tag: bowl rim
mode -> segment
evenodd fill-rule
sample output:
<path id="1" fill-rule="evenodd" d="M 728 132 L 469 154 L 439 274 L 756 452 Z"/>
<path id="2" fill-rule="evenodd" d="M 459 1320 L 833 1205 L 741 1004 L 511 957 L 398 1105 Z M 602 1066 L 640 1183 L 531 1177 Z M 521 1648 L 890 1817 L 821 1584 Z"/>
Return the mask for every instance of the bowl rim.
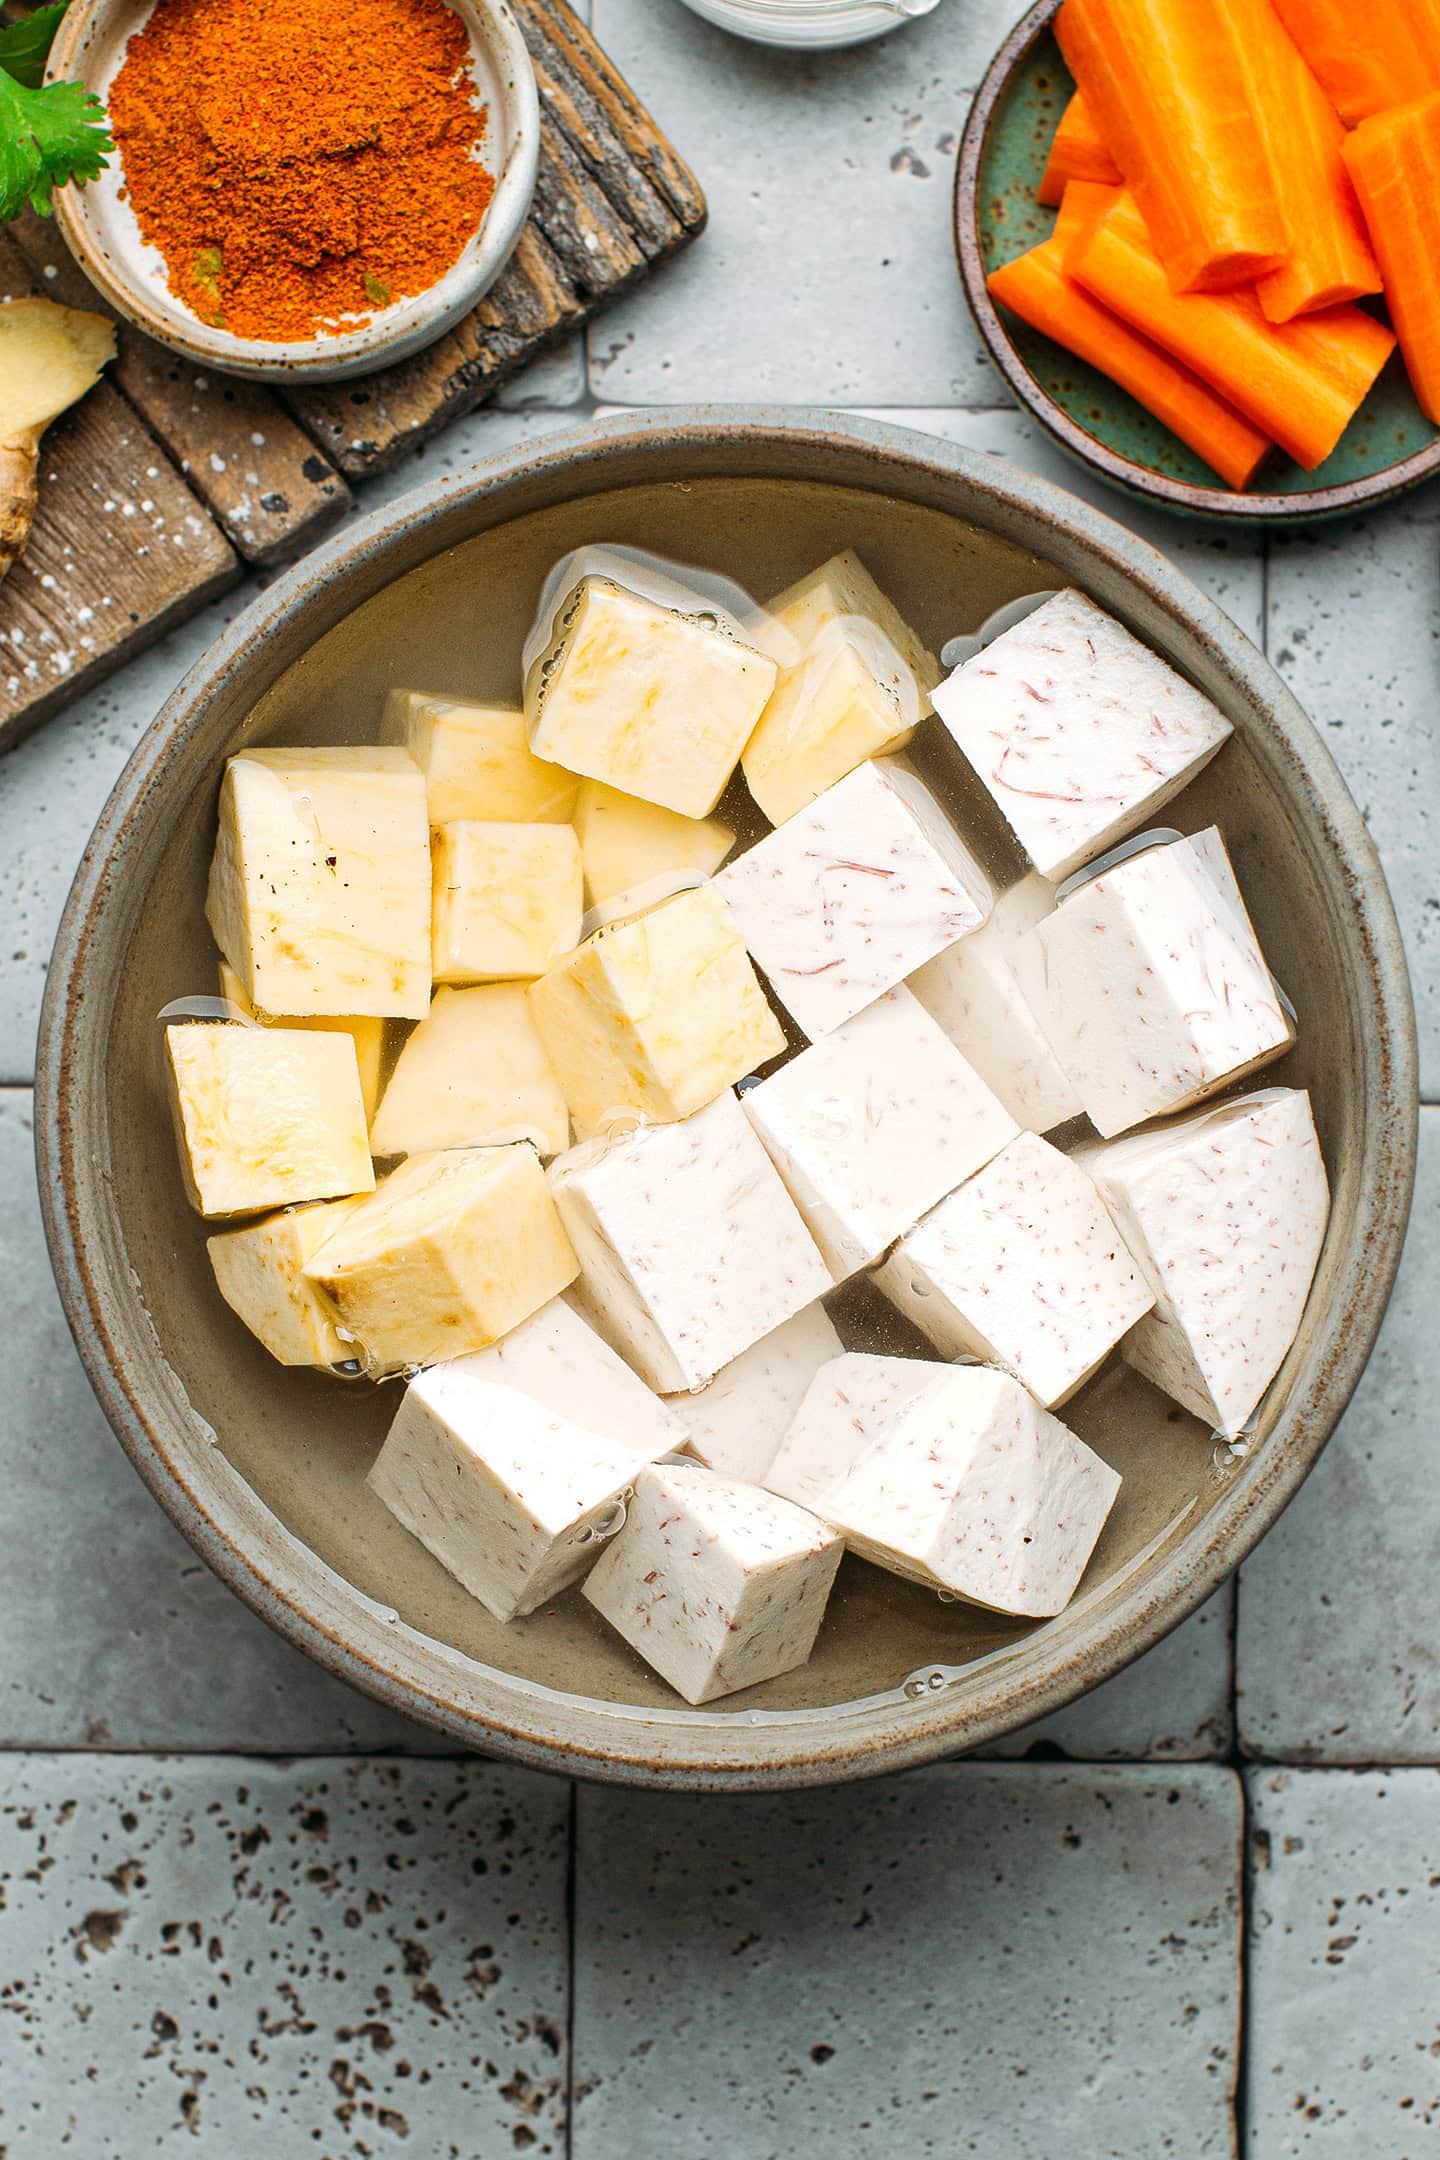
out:
<path id="1" fill-rule="evenodd" d="M 1177 480 L 1116 452 L 1076 421 L 1045 391 L 1023 361 L 988 290 L 979 229 L 981 174 L 992 128 L 1013 77 L 1040 38 L 1050 31 L 1063 0 L 1035 0 L 995 53 L 976 92 L 963 131 L 956 165 L 952 219 L 955 250 L 967 301 L 989 356 L 1013 393 L 1060 447 L 1112 484 L 1133 495 L 1179 513 L 1238 524 L 1308 523 L 1359 511 L 1395 498 L 1440 472 L 1440 439 L 1369 475 L 1300 493 L 1247 492 Z"/>
<path id="2" fill-rule="evenodd" d="M 410 358 L 438 340 L 483 298 L 515 251 L 529 213 L 538 174 L 540 134 L 539 96 L 531 54 L 508 0 L 445 0 L 445 4 L 488 44 L 500 84 L 511 140 L 491 198 L 479 225 L 456 260 L 430 286 L 396 304 L 391 322 L 375 317 L 349 331 L 309 339 L 269 340 L 240 338 L 185 314 L 184 325 L 150 302 L 121 255 L 102 249 L 91 229 L 82 189 L 70 185 L 55 191 L 55 220 L 75 260 L 104 299 L 119 315 L 167 349 L 204 368 L 279 385 L 347 380 Z M 133 4 L 135 0 L 74 0 L 57 29 L 46 70 L 46 83 L 77 77 L 90 87 L 93 69 L 81 63 L 81 48 L 107 17 Z M 117 145 L 111 161 L 123 179 L 123 156 Z"/>
<path id="3" fill-rule="evenodd" d="M 57 934 L 42 1010 L 35 1089 L 37 1163 L 46 1235 L 63 1305 L 95 1394 L 137 1470 L 191 1544 L 258 1614 L 341 1679 L 468 1745 L 570 1775 L 673 1790 L 782 1790 L 893 1771 L 992 1742 L 1112 1676 L 1201 1605 L 1252 1548 L 1309 1473 L 1366 1365 L 1399 1263 L 1414 1176 L 1419 1100 L 1414 1010 L 1398 924 L 1373 842 L 1327 748 L 1273 668 L 1223 612 L 1157 551 L 1087 503 L 998 459 L 891 424 L 804 408 L 692 407 L 621 415 L 509 450 L 374 509 L 284 573 L 228 626 L 159 710 L 116 782 L 78 869 Z M 562 1696 L 556 1710 L 537 1692 L 398 1622 L 286 1531 L 224 1457 L 162 1357 L 110 1207 L 103 1090 L 74 1084 L 107 1037 L 118 981 L 104 935 L 127 943 L 140 904 L 125 880 L 178 749 L 233 707 L 235 678 L 262 654 L 254 698 L 292 662 L 283 632 L 308 646 L 394 577 L 392 544 L 433 542 L 405 567 L 533 508 L 622 486 L 715 474 L 811 479 L 828 463 L 836 483 L 945 508 L 1013 538 L 1021 534 L 1125 588 L 1135 608 L 1175 626 L 1246 703 L 1257 737 L 1306 801 L 1322 880 L 1359 942 L 1361 1082 L 1366 1106 L 1355 1233 L 1339 1255 L 1332 1319 L 1307 1345 L 1280 1426 L 1233 1472 L 1219 1501 L 1140 1573 L 1135 1567 L 1058 1652 L 1029 1634 L 1016 1647 L 1020 1675 L 992 1676 L 973 1701 L 888 1695 L 862 1707 L 789 1716 L 756 1735 L 765 1713 L 706 1719 Z M 150 1394 L 129 1376 L 160 1352 L 160 1385 Z"/>

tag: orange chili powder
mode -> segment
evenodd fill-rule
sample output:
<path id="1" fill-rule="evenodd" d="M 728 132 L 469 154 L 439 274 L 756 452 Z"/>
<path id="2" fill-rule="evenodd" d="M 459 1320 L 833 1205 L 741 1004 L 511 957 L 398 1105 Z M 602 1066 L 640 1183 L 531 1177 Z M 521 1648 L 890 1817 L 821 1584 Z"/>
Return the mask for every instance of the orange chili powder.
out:
<path id="1" fill-rule="evenodd" d="M 466 70 L 469 48 L 463 24 L 441 0 L 162 0 L 134 38 L 110 92 L 109 112 L 139 230 L 165 257 L 171 291 L 204 319 L 247 339 L 295 340 L 355 326 L 377 307 L 426 290 L 453 263 L 482 220 L 495 185 L 473 154 L 487 123 Z"/>

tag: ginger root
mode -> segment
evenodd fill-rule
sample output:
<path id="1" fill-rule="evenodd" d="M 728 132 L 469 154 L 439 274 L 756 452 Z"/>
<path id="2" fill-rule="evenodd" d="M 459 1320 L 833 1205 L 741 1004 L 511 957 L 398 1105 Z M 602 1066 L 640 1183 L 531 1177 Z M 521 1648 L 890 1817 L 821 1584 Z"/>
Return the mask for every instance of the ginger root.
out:
<path id="1" fill-rule="evenodd" d="M 39 440 L 49 423 L 92 388 L 115 351 L 113 324 L 103 315 L 75 310 L 38 297 L 14 300 L 0 306 L 0 580 L 11 569 L 25 546 L 38 503 Z"/>

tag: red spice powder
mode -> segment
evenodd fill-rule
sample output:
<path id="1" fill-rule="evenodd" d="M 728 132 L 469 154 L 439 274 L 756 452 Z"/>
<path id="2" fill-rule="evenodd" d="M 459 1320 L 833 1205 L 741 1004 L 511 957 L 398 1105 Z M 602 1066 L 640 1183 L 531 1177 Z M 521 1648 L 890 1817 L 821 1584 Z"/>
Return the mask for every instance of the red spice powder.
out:
<path id="1" fill-rule="evenodd" d="M 495 183 L 473 154 L 487 123 L 468 72 L 465 27 L 441 0 L 161 0 L 132 41 L 110 92 L 109 111 L 139 229 L 164 255 L 172 292 L 204 319 L 244 338 L 288 341 L 354 327 L 377 307 L 424 291 L 454 262 L 484 217 Z"/>

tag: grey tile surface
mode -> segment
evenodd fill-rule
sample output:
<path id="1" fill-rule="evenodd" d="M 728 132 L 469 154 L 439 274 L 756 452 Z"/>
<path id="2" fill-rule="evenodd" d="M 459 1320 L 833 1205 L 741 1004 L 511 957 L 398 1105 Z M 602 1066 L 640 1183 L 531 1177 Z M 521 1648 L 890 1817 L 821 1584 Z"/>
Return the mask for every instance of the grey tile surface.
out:
<path id="1" fill-rule="evenodd" d="M 1411 1226 L 1397 1289 L 1372 1362 L 1343 1421 L 1302 1490 L 1240 1572 L 1237 1642 L 1238 1719 L 1243 1746 L 1261 1755 L 1300 1762 L 1440 1761 L 1440 1654 L 1434 1593 L 1440 1538 L 1440 1483 L 1436 1474 L 1436 1403 L 1440 1396 L 1440 1342 L 1435 1323 L 1436 1282 L 1440 1269 L 1440 1107 L 1422 1111 L 1420 1172 Z"/>
<path id="2" fill-rule="evenodd" d="M 962 300 L 950 234 L 952 166 L 971 91 L 1017 10 L 1013 0 L 948 0 L 933 17 L 877 44 L 808 56 L 743 44 L 665 0 L 594 0 L 595 32 L 705 185 L 710 207 L 708 231 L 683 256 L 597 322 L 589 332 L 591 388 L 619 401 L 778 400 L 804 403 L 975 404 L 1005 401 Z"/>
<path id="3" fill-rule="evenodd" d="M 14 1747 L 212 1748 L 311 1751 L 431 1743 L 414 1727 L 328 1676 L 243 1607 L 175 1531 L 131 1468 L 90 1392 L 64 1322 L 49 1268 L 35 1193 L 29 1091 L 0 1091 L 0 1275 L 7 1287 L 10 1349 L 5 1413 L 0 1418 L 0 1488 L 4 1494 L 6 1554 L 0 1577 L 0 1745 Z"/>
<path id="4" fill-rule="evenodd" d="M 0 2142 L 11 2159 L 135 2160 L 143 2151 L 193 2149 L 249 2160 L 314 2152 L 331 2160 L 407 2149 L 430 2160 L 467 2160 L 521 2149 L 542 2157 L 562 2152 L 566 2059 L 565 1891 L 570 1799 L 564 1783 L 484 1764 L 311 1761 L 302 1767 L 152 1759 L 39 1756 L 0 1764 L 0 1869 L 7 1901 L 0 2026 Z"/>
<path id="5" fill-rule="evenodd" d="M 1440 1772 L 1401 1768 L 1381 1774 L 1261 1770 L 1250 1774 L 1252 1880 L 1247 2154 L 1254 2160 L 1421 2160 L 1440 2151 Z"/>
<path id="6" fill-rule="evenodd" d="M 1377 841 L 1406 938 L 1419 1013 L 1423 1096 L 1440 1100 L 1440 689 L 1440 492 L 1431 487 L 1363 521 L 1273 540 L 1269 582 L 1269 651 L 1336 757 Z"/>
<path id="7" fill-rule="evenodd" d="M 1149 2160 L 1231 2153 L 1238 1994 L 1240 1790 L 1228 1770 L 1080 1770 L 968 1763 L 874 1785 L 781 1799 L 669 1801 L 596 1789 L 579 1793 L 574 2021 L 575 2160 L 701 2160 L 713 2153 L 768 2160 L 796 2154 L 984 2156 L 984 2160 Z"/>

